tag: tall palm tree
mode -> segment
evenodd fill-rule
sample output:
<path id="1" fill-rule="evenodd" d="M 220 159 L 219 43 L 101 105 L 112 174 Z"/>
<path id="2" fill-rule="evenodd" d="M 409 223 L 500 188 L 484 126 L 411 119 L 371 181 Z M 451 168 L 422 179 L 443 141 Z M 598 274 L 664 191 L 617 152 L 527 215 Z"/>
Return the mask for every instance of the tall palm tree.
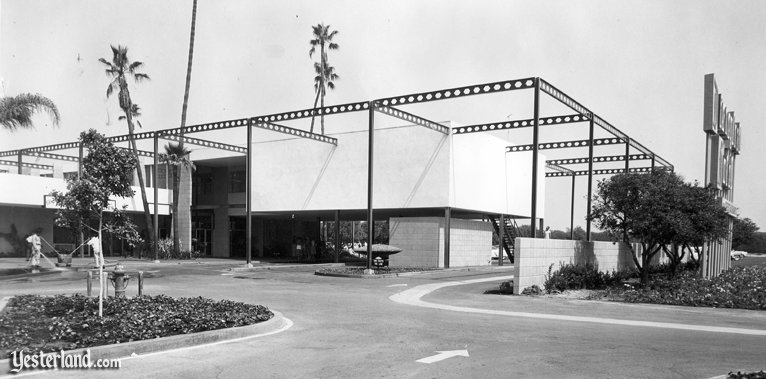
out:
<path id="1" fill-rule="evenodd" d="M 164 147 L 166 152 L 159 157 L 161 161 L 173 167 L 173 182 L 172 186 L 173 194 L 173 200 L 171 206 L 171 212 L 173 216 L 173 245 L 174 253 L 178 256 L 181 247 L 180 238 L 180 229 L 178 220 L 176 216 L 179 211 L 178 203 L 180 192 L 180 175 L 177 173 L 183 169 L 193 169 L 196 167 L 189 158 L 191 151 L 178 144 L 169 143 Z M 191 249 L 191 245 L 186 247 Z"/>
<path id="2" fill-rule="evenodd" d="M 137 71 L 143 66 L 143 62 L 137 61 L 131 62 L 128 57 L 128 51 L 127 47 L 119 45 L 116 47 L 112 45 L 111 48 L 113 54 L 112 61 L 107 61 L 104 57 L 98 60 L 106 66 L 105 73 L 113 79 L 107 88 L 106 94 L 109 98 L 116 89 L 118 93 L 119 106 L 123 110 L 128 126 L 128 134 L 135 162 L 144 211 L 145 221 L 148 229 L 149 241 L 152 247 L 155 239 L 153 223 L 148 204 L 145 185 L 134 134 L 134 112 L 138 110 L 137 106 L 134 108 L 130 95 L 127 80 L 128 77 L 132 77 L 137 83 L 146 80 L 150 79 L 148 75 Z"/>
<path id="3" fill-rule="evenodd" d="M 60 118 L 59 112 L 56 106 L 50 99 L 38 94 L 23 93 L 16 96 L 0 98 L 0 124 L 7 130 L 14 131 L 20 128 L 33 128 L 32 117 L 36 111 L 47 111 L 52 119 L 54 125 L 58 125 Z"/>
<path id="4" fill-rule="evenodd" d="M 326 94 L 326 89 L 334 78 L 336 80 L 340 77 L 334 73 L 334 68 L 328 65 L 327 50 L 335 50 L 339 49 L 339 45 L 333 42 L 333 38 L 339 33 L 337 30 L 331 30 L 329 25 L 325 25 L 321 23 L 314 26 L 312 26 L 313 38 L 310 42 L 311 47 L 308 55 L 312 57 L 319 45 L 320 53 L 320 62 L 315 64 L 315 71 L 318 75 L 315 78 L 315 88 L 316 96 L 314 104 L 314 108 L 316 108 L 317 101 L 321 99 L 321 107 L 324 107 L 324 98 Z M 325 133 L 324 122 L 324 115 L 320 115 L 321 125 L 321 134 Z M 312 116 L 311 127 L 311 132 L 313 132 L 314 126 L 314 116 Z M 334 84 L 329 88 L 334 90 Z M 334 77 L 328 76 L 330 74 L 334 75 Z M 317 84 L 317 78 L 319 79 Z"/>
<path id="5" fill-rule="evenodd" d="M 180 193 L 177 189 L 180 187 L 181 175 L 188 169 L 187 165 L 176 166 L 178 167 L 173 172 L 174 191 L 173 194 L 173 210 L 172 214 L 174 229 L 174 249 L 178 254 L 180 247 L 180 236 L 178 226 L 181 220 L 185 220 L 185 224 L 191 225 L 191 211 L 185 204 L 190 204 L 191 200 L 184 196 L 184 206 L 179 207 Z M 184 148 L 184 128 L 186 125 L 188 103 L 190 88 L 196 28 L 197 0 L 193 0 L 189 45 L 186 75 L 180 127 L 181 129 L 180 139 L 178 145 L 178 152 L 189 151 Z M 182 158 L 188 161 L 188 155 Z"/>

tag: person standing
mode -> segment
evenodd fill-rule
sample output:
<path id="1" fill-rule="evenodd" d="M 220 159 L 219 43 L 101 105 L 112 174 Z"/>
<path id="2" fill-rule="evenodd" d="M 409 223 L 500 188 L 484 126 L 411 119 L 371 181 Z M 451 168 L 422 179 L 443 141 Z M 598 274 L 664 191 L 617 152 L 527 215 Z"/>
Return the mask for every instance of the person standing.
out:
<path id="1" fill-rule="evenodd" d="M 33 266 L 39 266 L 40 262 L 41 248 L 41 240 L 37 232 L 33 232 L 33 234 L 27 237 L 26 241 L 30 244 L 31 250 L 31 260 L 30 264 Z"/>

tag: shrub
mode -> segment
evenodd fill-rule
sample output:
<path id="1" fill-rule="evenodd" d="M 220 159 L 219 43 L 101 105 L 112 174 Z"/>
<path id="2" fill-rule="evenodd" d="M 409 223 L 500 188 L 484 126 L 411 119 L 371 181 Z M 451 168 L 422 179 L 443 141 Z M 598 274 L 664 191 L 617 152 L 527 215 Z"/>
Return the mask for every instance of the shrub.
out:
<path id="1" fill-rule="evenodd" d="M 73 349 L 161 337 L 254 324 L 271 318 L 274 314 L 266 307 L 225 300 L 217 301 L 200 297 L 194 298 L 172 298 L 167 296 L 123 298 L 109 297 L 104 299 L 103 318 L 98 317 L 98 299 L 78 295 L 70 296 L 60 295 L 49 297 L 33 295 L 25 295 L 12 298 L 0 318 L 0 357 L 7 357 L 11 351 L 23 350 L 31 353 L 56 351 L 60 349 Z"/>
<path id="2" fill-rule="evenodd" d="M 169 238 L 158 239 L 158 259 L 168 260 L 171 259 L 185 260 L 190 259 L 196 259 L 201 257 L 201 252 L 194 250 L 181 250 L 177 255 L 174 251 L 173 246 L 173 240 Z"/>
<path id="3" fill-rule="evenodd" d="M 540 287 L 536 285 L 532 285 L 532 286 L 524 288 L 521 293 L 523 295 L 535 296 L 542 295 L 543 291 Z"/>
<path id="4" fill-rule="evenodd" d="M 550 264 L 544 285 L 545 291 L 549 293 L 554 292 L 559 292 L 572 289 L 601 289 L 614 284 L 631 277 L 634 274 L 630 272 L 602 272 L 598 270 L 598 266 L 592 263 L 582 264 L 563 264 L 562 262 L 558 271 L 552 272 L 553 264 Z"/>

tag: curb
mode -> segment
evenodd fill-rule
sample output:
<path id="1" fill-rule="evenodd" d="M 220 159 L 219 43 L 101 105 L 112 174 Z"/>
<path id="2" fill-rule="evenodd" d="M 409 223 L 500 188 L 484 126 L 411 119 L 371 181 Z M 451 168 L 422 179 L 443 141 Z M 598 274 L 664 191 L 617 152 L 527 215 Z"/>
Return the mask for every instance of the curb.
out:
<path id="1" fill-rule="evenodd" d="M 292 326 L 292 321 L 286 318 L 279 312 L 271 310 L 274 316 L 269 320 L 255 324 L 240 327 L 212 330 L 195 333 L 176 335 L 146 340 L 142 340 L 108 345 L 103 345 L 64 351 L 66 355 L 82 355 L 89 349 L 92 356 L 99 359 L 126 358 L 175 349 L 217 343 L 224 343 L 230 340 L 236 340 L 266 334 L 273 334 Z M 0 367 L 10 367 L 10 359 L 1 359 Z"/>
<path id="2" fill-rule="evenodd" d="M 409 277 L 433 273 L 450 272 L 490 271 L 511 271 L 513 266 L 477 266 L 473 267 L 466 267 L 454 268 L 438 269 L 423 271 L 417 271 L 409 272 L 373 275 L 357 274 L 329 273 L 319 271 L 315 271 L 315 275 L 320 276 L 353 278 L 360 279 L 379 279 L 401 277 Z"/>
<path id="3" fill-rule="evenodd" d="M 233 267 L 229 268 L 229 271 L 242 272 L 264 270 L 269 270 L 287 268 L 295 268 L 318 267 L 345 267 L 345 263 L 325 263 L 321 264 L 298 264 L 276 265 L 266 266 L 244 267 Z"/>

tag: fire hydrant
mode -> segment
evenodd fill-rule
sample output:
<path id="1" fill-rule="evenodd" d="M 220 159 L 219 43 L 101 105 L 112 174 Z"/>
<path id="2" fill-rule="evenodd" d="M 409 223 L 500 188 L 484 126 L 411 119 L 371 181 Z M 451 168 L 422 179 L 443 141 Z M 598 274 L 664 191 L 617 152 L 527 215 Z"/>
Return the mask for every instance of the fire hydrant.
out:
<path id="1" fill-rule="evenodd" d="M 109 277 L 115 289 L 115 297 L 126 297 L 125 293 L 130 277 L 126 272 L 124 266 L 120 263 L 118 263 L 113 271 L 109 273 Z"/>

